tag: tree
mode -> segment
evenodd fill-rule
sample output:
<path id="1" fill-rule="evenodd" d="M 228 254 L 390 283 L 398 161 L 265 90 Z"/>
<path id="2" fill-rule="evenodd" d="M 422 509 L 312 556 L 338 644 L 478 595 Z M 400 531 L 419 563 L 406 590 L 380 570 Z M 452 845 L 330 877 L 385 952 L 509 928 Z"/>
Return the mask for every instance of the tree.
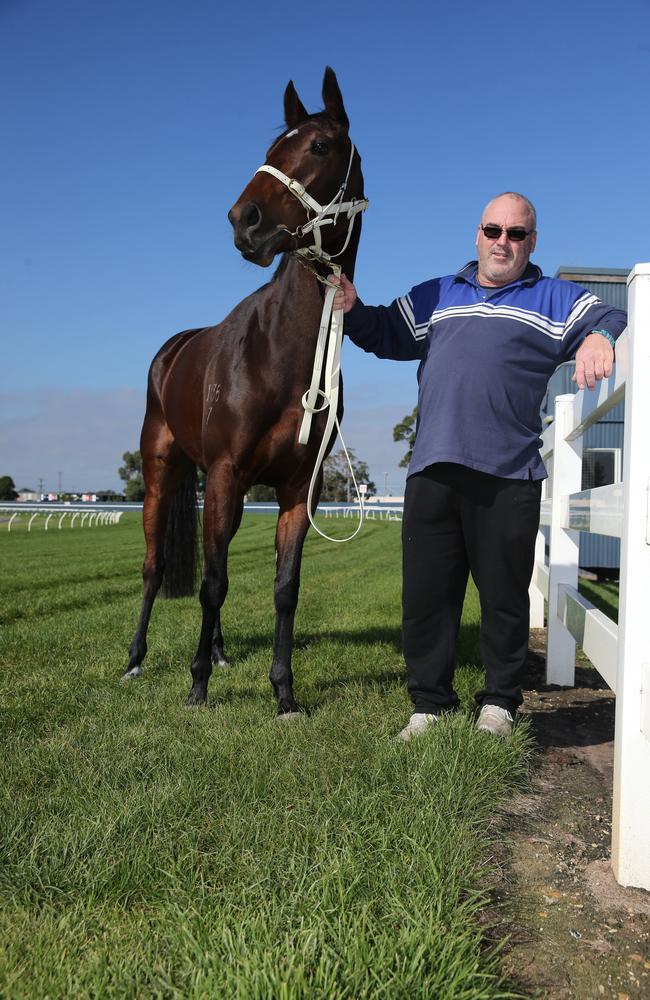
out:
<path id="1" fill-rule="evenodd" d="M 354 499 L 354 485 L 345 452 L 341 449 L 327 457 L 323 464 L 323 487 L 320 500 L 343 502 Z M 358 484 L 367 483 L 369 494 L 375 493 L 376 489 L 374 482 L 370 481 L 368 464 L 357 459 L 352 450 L 348 450 L 355 477 Z"/>
<path id="2" fill-rule="evenodd" d="M 1 477 L 0 478 L 0 500 L 15 500 L 18 495 L 16 491 L 14 482 L 12 477 L 6 475 Z"/>
<path id="3" fill-rule="evenodd" d="M 395 442 L 406 441 L 408 445 L 408 451 L 399 463 L 400 467 L 408 467 L 411 458 L 416 436 L 417 412 L 417 405 L 410 415 L 405 416 L 402 421 L 393 428 L 393 439 Z"/>
<path id="4" fill-rule="evenodd" d="M 127 451 L 123 455 L 124 465 L 117 470 L 120 477 L 126 484 L 124 491 L 126 499 L 130 501 L 140 501 L 144 499 L 145 491 L 144 481 L 142 473 L 142 458 L 139 450 L 132 453 Z"/>
<path id="5" fill-rule="evenodd" d="M 276 501 L 276 493 L 273 487 L 262 484 L 254 484 L 249 490 L 247 496 L 249 502 L 259 502 Z"/>

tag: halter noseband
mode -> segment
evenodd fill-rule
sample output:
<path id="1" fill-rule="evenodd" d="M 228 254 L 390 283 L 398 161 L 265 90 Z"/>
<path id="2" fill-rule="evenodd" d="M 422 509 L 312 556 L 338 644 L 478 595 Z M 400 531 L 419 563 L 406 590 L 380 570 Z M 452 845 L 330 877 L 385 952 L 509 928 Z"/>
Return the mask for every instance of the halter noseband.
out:
<path id="1" fill-rule="evenodd" d="M 299 255 L 327 262 L 341 255 L 347 247 L 351 236 L 355 216 L 368 207 L 368 201 L 364 199 L 352 199 L 346 202 L 342 201 L 345 195 L 355 151 L 354 145 L 350 140 L 351 150 L 345 179 L 334 197 L 327 206 L 322 206 L 310 196 L 302 184 L 269 164 L 262 164 L 255 173 L 267 172 L 283 183 L 294 196 L 301 202 L 307 213 L 307 222 L 298 228 L 292 233 L 288 230 L 289 235 L 299 239 L 312 232 L 314 236 L 314 245 L 294 251 Z M 349 220 L 348 230 L 343 247 L 336 254 L 328 254 L 322 247 L 320 229 L 326 225 L 336 224 L 341 213 L 346 214 Z M 314 217 L 310 217 L 311 212 L 315 213 Z"/>

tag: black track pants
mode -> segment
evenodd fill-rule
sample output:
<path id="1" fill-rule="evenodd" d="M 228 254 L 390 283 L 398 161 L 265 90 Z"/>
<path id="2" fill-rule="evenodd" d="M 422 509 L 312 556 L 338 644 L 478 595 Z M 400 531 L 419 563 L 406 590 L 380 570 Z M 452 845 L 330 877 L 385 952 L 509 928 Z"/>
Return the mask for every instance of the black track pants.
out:
<path id="1" fill-rule="evenodd" d="M 403 647 L 408 675 L 408 689 L 416 712 L 435 712 L 456 707 L 459 700 L 453 688 L 455 649 L 468 577 L 470 570 L 480 594 L 481 616 L 480 645 L 486 676 L 485 688 L 476 694 L 477 702 L 495 704 L 514 712 L 522 702 L 521 685 L 529 632 L 529 586 L 533 568 L 535 539 L 539 524 L 541 481 L 500 479 L 456 464 L 438 463 L 412 476 L 407 480 L 403 521 Z"/>

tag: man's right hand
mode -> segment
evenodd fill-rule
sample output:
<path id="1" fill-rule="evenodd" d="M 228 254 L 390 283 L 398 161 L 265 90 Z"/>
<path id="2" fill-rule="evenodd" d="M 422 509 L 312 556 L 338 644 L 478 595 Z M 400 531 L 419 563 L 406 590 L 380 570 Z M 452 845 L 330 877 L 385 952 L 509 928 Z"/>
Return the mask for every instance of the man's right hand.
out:
<path id="1" fill-rule="evenodd" d="M 341 310 L 345 313 L 349 312 L 353 306 L 357 298 L 355 287 L 342 272 L 339 280 L 334 274 L 329 274 L 329 281 L 333 284 L 337 284 L 340 286 L 335 295 L 333 302 L 333 310 Z"/>

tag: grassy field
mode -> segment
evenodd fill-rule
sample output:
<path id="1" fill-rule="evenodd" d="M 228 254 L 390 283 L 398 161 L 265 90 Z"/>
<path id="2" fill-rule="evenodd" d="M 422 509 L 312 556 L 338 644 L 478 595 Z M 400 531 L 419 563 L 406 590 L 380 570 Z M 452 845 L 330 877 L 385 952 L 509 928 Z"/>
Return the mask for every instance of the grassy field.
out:
<path id="1" fill-rule="evenodd" d="M 468 595 L 462 630 L 458 687 L 465 709 L 414 744 L 398 744 L 393 738 L 409 715 L 399 644 L 400 525 L 370 522 L 356 542 L 334 547 L 311 533 L 306 546 L 294 661 L 296 695 L 311 715 L 297 724 L 276 723 L 268 675 L 273 627 L 274 518 L 247 515 L 230 552 L 231 589 L 223 618 L 230 669 L 212 674 L 209 707 L 191 711 L 184 706 L 199 623 L 198 600 L 157 602 L 142 679 L 119 682 L 139 608 L 142 543 L 138 517 L 127 514 L 118 527 L 0 532 L 2 641 L 0 853 L 0 995 L 4 997 L 215 997 L 293 1000 L 300 998 L 493 998 L 514 996 L 500 975 L 498 949 L 487 942 L 478 918 L 496 876 L 492 819 L 499 803 L 525 781 L 530 739 L 523 725 L 508 742 L 496 740 L 471 728 L 472 693 L 480 685 L 476 595 Z"/>

